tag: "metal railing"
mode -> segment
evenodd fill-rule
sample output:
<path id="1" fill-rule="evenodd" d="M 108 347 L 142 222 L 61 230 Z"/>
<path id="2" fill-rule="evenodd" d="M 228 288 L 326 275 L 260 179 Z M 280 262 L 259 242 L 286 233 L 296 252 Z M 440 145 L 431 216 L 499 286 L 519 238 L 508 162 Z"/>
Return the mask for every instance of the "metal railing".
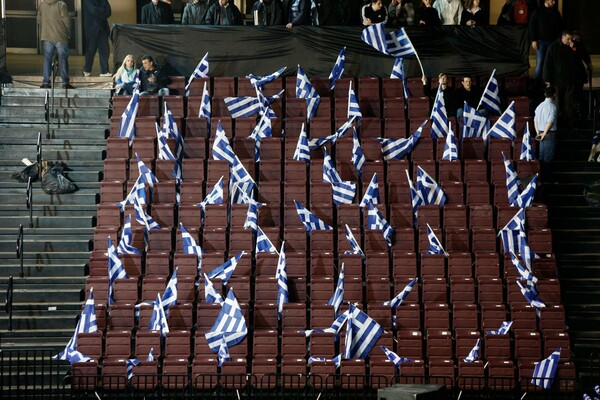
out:
<path id="1" fill-rule="evenodd" d="M 45 98 L 44 105 L 45 111 L 46 131 L 47 138 L 50 138 L 50 112 L 49 95 L 49 91 L 46 90 L 45 94 Z"/>
<path id="2" fill-rule="evenodd" d="M 42 176 L 42 162 L 43 158 L 42 151 L 43 150 L 42 137 L 41 132 L 38 132 L 36 150 L 36 158 L 38 165 L 38 176 L 41 182 Z M 49 124 L 48 126 L 48 136 L 49 134 Z"/>
<path id="3" fill-rule="evenodd" d="M 24 238 L 24 234 L 23 225 L 21 224 L 20 223 L 19 228 L 18 235 L 16 243 L 16 256 L 20 261 L 20 277 L 23 278 L 24 276 L 24 250 L 23 246 Z"/>
<path id="4" fill-rule="evenodd" d="M 11 331 L 13 330 L 12 320 L 13 308 L 13 290 L 14 288 L 13 277 L 11 276 L 10 275 L 7 287 L 5 303 L 5 310 L 7 314 L 8 312 L 9 317 L 8 326 L 8 330 Z"/>
<path id="5" fill-rule="evenodd" d="M 33 188 L 31 175 L 29 178 L 28 176 L 28 181 L 26 191 L 26 206 L 29 211 L 29 227 L 33 229 Z"/>

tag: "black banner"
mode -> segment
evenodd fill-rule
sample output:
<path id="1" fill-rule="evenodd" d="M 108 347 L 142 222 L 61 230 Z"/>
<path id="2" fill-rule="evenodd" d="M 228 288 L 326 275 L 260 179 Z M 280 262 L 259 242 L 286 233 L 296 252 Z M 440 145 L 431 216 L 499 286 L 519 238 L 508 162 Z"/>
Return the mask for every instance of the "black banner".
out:
<path id="1" fill-rule="evenodd" d="M 114 25 L 112 32 L 115 64 L 119 66 L 126 54 L 133 54 L 140 65 L 141 55 L 150 54 L 162 64 L 166 62 L 169 75 L 189 76 L 205 53 L 209 52 L 210 76 L 243 76 L 252 73 L 260 75 L 270 73 L 284 66 L 288 67 L 285 74 L 293 76 L 299 63 L 309 76 L 328 76 L 341 48 L 347 46 L 344 76 L 389 76 L 394 62 L 394 58 L 379 53 L 361 40 L 362 29 L 357 27 L 295 27 L 289 30 L 284 27 L 261 28 L 163 25 Z M 499 76 L 526 76 L 529 68 L 528 54 L 529 44 L 526 29 L 521 27 L 488 26 L 471 28 L 454 26 L 433 29 L 407 28 L 407 32 L 419 56 L 427 76 L 435 76 L 442 71 L 455 76 L 466 74 L 477 76 L 488 75 L 495 68 Z M 405 68 L 407 76 L 420 76 L 421 72 L 415 56 L 405 59 Z"/>

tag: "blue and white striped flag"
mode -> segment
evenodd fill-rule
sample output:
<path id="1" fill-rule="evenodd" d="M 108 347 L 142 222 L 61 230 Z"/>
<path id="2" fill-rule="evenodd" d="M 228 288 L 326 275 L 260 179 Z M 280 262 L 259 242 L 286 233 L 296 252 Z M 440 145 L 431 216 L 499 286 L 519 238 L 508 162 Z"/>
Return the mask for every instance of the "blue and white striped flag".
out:
<path id="1" fill-rule="evenodd" d="M 310 119 L 315 115 L 320 102 L 320 97 L 310 82 L 308 78 L 300 66 L 299 64 L 298 67 L 296 85 L 296 98 L 302 98 L 306 99 L 307 105 L 307 118 Z"/>
<path id="2" fill-rule="evenodd" d="M 327 362 L 331 362 L 335 364 L 336 369 L 339 369 L 341 365 L 342 358 L 342 354 L 338 355 L 332 359 L 328 359 L 323 357 L 310 356 L 308 359 L 307 364 L 309 366 L 314 363 Z"/>
<path id="3" fill-rule="evenodd" d="M 412 208 L 414 217 L 414 225 L 416 226 L 417 223 L 418 211 L 419 206 L 424 205 L 425 201 L 421 192 L 415 188 L 409 174 L 408 170 L 405 170 L 410 191 Z"/>
<path id="4" fill-rule="evenodd" d="M 314 332 L 321 333 L 330 333 L 336 335 L 338 335 L 349 317 L 349 310 L 347 310 L 335 319 L 332 324 L 329 328 L 321 329 L 304 330 L 298 332 L 304 332 L 305 336 L 308 337 Z"/>
<path id="5" fill-rule="evenodd" d="M 222 343 L 226 343 L 227 347 L 231 347 L 241 342 L 247 334 L 248 330 L 244 316 L 232 288 L 230 288 L 225 300 L 221 305 L 221 310 L 209 331 L 205 333 L 208 344 L 212 352 L 217 353 Z"/>
<path id="6" fill-rule="evenodd" d="M 516 198 L 514 203 L 512 205 L 517 207 L 524 208 L 530 207 L 534 200 L 538 178 L 538 174 L 536 174 L 529 183 L 523 190 Z"/>
<path id="7" fill-rule="evenodd" d="M 404 98 L 407 99 L 412 96 L 407 85 L 407 81 L 406 76 L 404 70 L 404 58 L 396 58 L 394 64 L 390 77 L 390 78 L 395 79 L 401 79 L 402 83 Z"/>
<path id="8" fill-rule="evenodd" d="M 224 301 L 220 293 L 216 289 L 214 285 L 208 276 L 204 273 L 205 284 L 204 288 L 205 292 L 205 300 L 207 304 L 214 304 L 212 303 L 222 304 Z"/>
<path id="9" fill-rule="evenodd" d="M 163 123 L 162 131 L 170 138 L 176 139 L 175 156 L 179 159 L 183 157 L 184 143 L 183 138 L 167 102 L 165 100 L 164 104 Z"/>
<path id="10" fill-rule="evenodd" d="M 398 368 L 400 368 L 402 362 L 411 362 L 412 360 L 413 359 L 401 357 L 397 354 L 386 347 L 382 345 L 380 347 L 383 351 L 388 359 Z"/>
<path id="11" fill-rule="evenodd" d="M 281 248 L 279 254 L 277 268 L 275 277 L 277 281 L 278 292 L 277 296 L 278 320 L 282 320 L 283 304 L 288 303 L 289 295 L 287 281 L 286 257 L 285 252 L 285 242 L 282 242 Z"/>
<path id="12" fill-rule="evenodd" d="M 517 256 L 512 252 L 509 252 L 511 259 L 513 265 L 522 278 L 519 278 L 525 280 L 531 285 L 535 285 L 538 280 L 531 272 L 531 270 L 522 265 L 519 260 Z"/>
<path id="13" fill-rule="evenodd" d="M 126 204 L 133 204 L 136 200 L 141 204 L 149 204 L 150 202 L 146 193 L 146 184 L 150 189 L 150 194 L 151 196 L 154 185 L 158 180 L 155 176 L 139 157 L 136 152 L 137 165 L 139 174 L 132 188 L 126 197 L 122 202 L 117 203 L 123 211 Z"/>
<path id="14" fill-rule="evenodd" d="M 126 360 L 127 374 L 127 379 L 130 380 L 131 380 L 134 374 L 133 373 L 133 367 L 138 365 L 141 362 L 137 359 L 128 359 Z"/>
<path id="15" fill-rule="evenodd" d="M 486 331 L 485 333 L 493 335 L 503 335 L 508 334 L 509 331 L 513 323 L 512 321 L 503 321 L 499 329 L 497 330 Z"/>
<path id="16" fill-rule="evenodd" d="M 345 53 L 346 47 L 343 47 L 339 54 L 333 67 L 329 75 L 330 90 L 334 90 L 336 80 L 341 78 L 345 68 Z"/>
<path id="17" fill-rule="evenodd" d="M 198 203 L 198 206 L 201 207 L 203 214 L 206 205 L 213 204 L 224 204 L 223 179 L 223 175 L 219 180 L 213 187 L 211 190 L 203 200 L 202 202 Z"/>
<path id="18" fill-rule="evenodd" d="M 256 241 L 256 253 L 263 252 L 277 253 L 276 248 L 259 226 L 257 226 L 257 230 L 256 232 L 257 236 Z"/>
<path id="19" fill-rule="evenodd" d="M 140 254 L 143 253 L 132 245 L 133 237 L 131 227 L 131 214 L 128 214 L 124 224 L 122 232 L 121 237 L 117 250 L 119 254 Z"/>
<path id="20" fill-rule="evenodd" d="M 312 139 L 309 140 L 309 148 L 311 151 L 319 148 L 329 142 L 332 146 L 338 139 L 342 138 L 345 134 L 352 126 L 356 117 L 352 117 L 346 121 L 337 129 L 335 133 L 324 137 Z"/>
<path id="21" fill-rule="evenodd" d="M 351 204 L 354 199 L 356 191 L 356 183 L 342 180 L 339 174 L 336 170 L 331 158 L 325 147 L 323 149 L 324 154 L 323 165 L 323 181 L 332 185 L 333 204 Z"/>
<path id="22" fill-rule="evenodd" d="M 358 119 L 362 118 L 362 114 L 360 110 L 360 106 L 359 105 L 358 100 L 354 91 L 352 88 L 352 81 L 350 81 L 348 95 L 348 103 L 347 118 L 350 119 L 351 117 L 355 117 Z"/>
<path id="23" fill-rule="evenodd" d="M 211 98 L 207 86 L 207 81 L 204 84 L 202 95 L 201 102 L 199 109 L 198 118 L 207 118 L 207 124 L 210 125 L 211 113 Z"/>
<path id="24" fill-rule="evenodd" d="M 139 174 L 139 178 L 145 183 L 149 185 L 152 189 L 154 184 L 158 182 L 158 180 L 152 172 L 150 168 L 149 169 L 136 153 L 135 155 Z"/>
<path id="25" fill-rule="evenodd" d="M 353 235 L 351 230 L 347 224 L 345 226 L 345 232 L 346 238 L 348 242 L 352 248 L 352 250 L 348 250 L 343 253 L 345 254 L 359 254 L 363 257 L 365 257 L 365 255 L 360 246 L 358 242 Z"/>
<path id="26" fill-rule="evenodd" d="M 382 327 L 374 320 L 365 313 L 359 309 L 353 304 L 349 304 L 349 317 L 347 321 L 347 326 L 344 359 L 361 358 L 365 358 L 376 343 L 379 338 L 384 331 Z"/>
<path id="27" fill-rule="evenodd" d="M 392 246 L 392 235 L 394 231 L 393 227 L 390 225 L 377 208 L 373 203 L 374 202 L 369 201 L 369 206 L 367 222 L 367 229 L 376 230 L 381 230 L 384 238 L 388 242 L 388 246 Z"/>
<path id="28" fill-rule="evenodd" d="M 430 205 L 434 204 L 442 206 L 445 204 L 447 199 L 445 194 L 442 189 L 434 179 L 424 170 L 418 165 L 417 176 L 417 188 L 420 192 L 423 199 L 425 205 Z"/>
<path id="29" fill-rule="evenodd" d="M 600 395 L 600 385 L 595 385 L 594 388 L 595 393 L 599 395 Z"/>
<path id="30" fill-rule="evenodd" d="M 128 276 L 121 261 L 110 237 L 108 237 L 108 245 L 107 249 L 108 259 L 108 271 L 109 285 L 108 302 L 109 306 L 114 304 L 114 290 L 113 286 L 116 279 L 128 279 Z"/>
<path id="31" fill-rule="evenodd" d="M 177 276 L 177 269 L 176 267 L 171 276 L 164 292 L 161 299 L 163 308 L 166 314 L 168 315 L 170 306 L 177 304 L 178 295 L 177 284 L 178 281 Z"/>
<path id="32" fill-rule="evenodd" d="M 471 363 L 478 359 L 479 358 L 480 342 L 480 338 L 478 338 L 476 343 L 467 356 L 464 360 L 466 362 Z"/>
<path id="33" fill-rule="evenodd" d="M 502 153 L 504 161 L 504 165 L 506 173 L 506 185 L 509 205 L 516 206 L 516 200 L 520 192 L 520 181 L 511 160 L 508 159 L 504 153 Z"/>
<path id="34" fill-rule="evenodd" d="M 485 131 L 487 123 L 487 118 L 478 114 L 476 109 L 472 107 L 465 101 L 463 105 L 462 130 L 462 138 L 475 138 L 482 137 L 487 134 Z"/>
<path id="35" fill-rule="evenodd" d="M 248 208 L 245 222 L 244 223 L 244 229 L 251 229 L 254 231 L 256 231 L 258 227 L 258 211 L 259 207 L 264 205 L 264 203 L 258 202 L 251 200 L 248 204 Z"/>
<path id="36" fill-rule="evenodd" d="M 189 233 L 185 228 L 181 222 L 180 227 L 182 239 L 182 243 L 183 249 L 184 254 L 195 254 L 197 258 L 198 264 L 198 275 L 202 274 L 201 273 L 202 257 L 203 252 L 202 248 L 198 245 L 193 237 Z"/>
<path id="37" fill-rule="evenodd" d="M 259 76 L 252 74 L 245 76 L 250 80 L 250 84 L 255 87 L 261 88 L 264 85 L 276 79 L 285 71 L 286 67 L 284 66 L 278 70 L 268 75 L 263 76 Z"/>
<path id="38" fill-rule="evenodd" d="M 520 154 L 520 160 L 531 161 L 536 159 L 531 136 L 529 128 L 529 122 L 527 122 L 524 133 L 522 139 Z"/>
<path id="39" fill-rule="evenodd" d="M 437 237 L 432 229 L 428 223 L 427 225 L 427 235 L 429 243 L 429 250 L 423 253 L 428 254 L 444 254 L 447 258 L 448 254 L 444 249 L 440 241 Z"/>
<path id="40" fill-rule="evenodd" d="M 477 108 L 481 107 L 482 105 L 488 110 L 495 113 L 500 114 L 501 112 L 501 104 L 499 94 L 499 89 L 498 82 L 496 76 L 496 70 L 494 69 L 488 81 L 484 90 L 480 101 Z"/>
<path id="41" fill-rule="evenodd" d="M 237 119 L 235 118 L 248 117 L 256 114 L 261 110 L 261 105 L 257 97 L 251 96 L 240 96 L 238 97 L 225 97 L 224 102 L 230 113 L 232 118 Z"/>
<path id="42" fill-rule="evenodd" d="M 161 336 L 165 337 L 169 333 L 169 329 L 166 314 L 162 304 L 161 296 L 158 293 L 154 304 L 153 312 L 149 322 L 148 329 L 150 331 L 160 331 Z"/>
<path id="43" fill-rule="evenodd" d="M 270 108 L 270 104 L 283 95 L 284 91 L 283 89 L 277 94 L 269 97 L 265 97 L 262 92 L 260 88 L 255 86 L 256 96 L 259 103 L 260 110 L 259 113 L 266 116 L 270 118 L 278 118 L 274 111 Z"/>
<path id="44" fill-rule="evenodd" d="M 294 200 L 294 202 L 298 216 L 309 234 L 314 230 L 332 230 L 333 228 L 324 222 L 312 213 L 307 209 L 298 201 Z"/>
<path id="45" fill-rule="evenodd" d="M 249 139 L 253 139 L 255 142 L 255 155 L 254 159 L 255 163 L 260 162 L 260 146 L 262 138 L 268 138 L 272 137 L 272 132 L 271 119 L 266 112 L 262 113 L 258 123 L 253 130 L 250 136 L 248 136 Z"/>
<path id="46" fill-rule="evenodd" d="M 396 308 L 402 304 L 402 303 L 411 292 L 418 279 L 414 278 L 406 285 L 402 291 L 391 300 L 383 303 L 384 306 L 389 306 L 392 310 L 395 315 Z"/>
<path id="47" fill-rule="evenodd" d="M 240 160 L 236 156 L 233 164 L 230 164 L 230 183 L 229 181 L 230 193 L 234 193 L 231 199 L 231 204 L 238 204 L 242 203 L 242 197 L 241 192 L 248 196 L 251 196 L 256 184 Z M 233 190 L 237 184 L 239 190 Z"/>
<path id="48" fill-rule="evenodd" d="M 366 190 L 362 200 L 359 206 L 362 208 L 366 206 L 370 200 L 374 204 L 379 204 L 381 203 L 380 199 L 378 179 L 377 178 L 377 173 L 374 173 L 369 185 Z"/>
<path id="49" fill-rule="evenodd" d="M 521 223 L 519 228 L 518 237 L 518 246 L 521 257 L 526 264 L 527 268 L 531 270 L 532 266 L 532 260 L 541 258 L 529 247 L 527 236 L 524 225 L 524 223 Z"/>
<path id="50" fill-rule="evenodd" d="M 333 306 L 334 310 L 334 315 L 337 316 L 339 312 L 340 306 L 342 305 L 344 298 L 344 265 L 342 262 L 339 272 L 336 287 L 332 297 L 328 300 L 327 305 Z"/>
<path id="51" fill-rule="evenodd" d="M 362 177 L 362 169 L 366 161 L 366 158 L 363 151 L 361 146 L 357 135 L 356 128 L 353 128 L 353 141 L 352 156 L 351 160 L 357 173 L 359 177 Z"/>
<path id="52" fill-rule="evenodd" d="M 458 161 L 458 152 L 455 135 L 451 127 L 451 123 L 449 123 L 448 130 L 445 142 L 443 155 L 442 160 L 454 161 Z"/>
<path id="53" fill-rule="evenodd" d="M 310 163 L 310 156 L 309 141 L 306 132 L 305 125 L 303 122 L 301 129 L 298 139 L 297 145 L 292 159 L 299 161 L 305 161 L 306 163 Z"/>
<path id="54" fill-rule="evenodd" d="M 402 58 L 415 55 L 416 57 L 416 52 L 411 42 L 403 28 L 387 34 L 385 32 L 385 23 L 377 23 L 369 26 L 363 30 L 361 37 L 363 41 L 380 52 L 397 58 Z"/>
<path id="55" fill-rule="evenodd" d="M 208 276 L 211 280 L 217 278 L 222 280 L 226 286 L 228 280 L 230 279 L 236 268 L 239 261 L 244 254 L 247 254 L 243 251 L 241 251 L 233 257 L 232 257 L 224 263 L 218 267 L 214 269 L 208 273 Z"/>
<path id="56" fill-rule="evenodd" d="M 433 106 L 432 111 L 430 118 L 432 123 L 431 126 L 431 135 L 432 139 L 436 140 L 447 136 L 447 132 L 449 127 L 449 121 L 445 105 L 445 101 L 441 85 L 439 85 Z"/>
<path id="57" fill-rule="evenodd" d="M 220 368 L 223 364 L 223 363 L 227 361 L 231 361 L 231 359 L 228 347 L 226 341 L 222 341 L 220 344 L 218 351 L 218 365 Z"/>
<path id="58" fill-rule="evenodd" d="M 208 76 L 209 67 L 208 56 L 208 51 L 201 60 L 191 75 L 185 87 L 185 94 L 187 98 L 190 94 L 190 87 L 193 79 L 198 78 L 207 78 Z"/>
<path id="59" fill-rule="evenodd" d="M 519 235 L 521 228 L 525 223 L 525 213 L 524 209 L 520 209 L 508 222 L 503 228 L 499 231 L 498 236 L 500 236 L 503 244 L 503 248 L 505 253 L 512 251 L 516 254 L 520 253 L 519 248 L 520 250 L 520 240 Z"/>
<path id="60" fill-rule="evenodd" d="M 530 305 L 535 308 L 538 309 L 546 307 L 545 303 L 540 299 L 537 296 L 536 292 L 535 287 L 530 287 L 529 285 L 523 286 L 517 279 L 516 283 L 519 287 L 521 292 Z"/>
<path id="61" fill-rule="evenodd" d="M 124 137 L 129 139 L 129 144 L 131 144 L 135 136 L 135 121 L 137 114 L 139 106 L 139 89 L 135 88 L 132 96 L 130 101 L 121 116 L 118 134 L 117 137 Z"/>
<path id="62" fill-rule="evenodd" d="M 484 137 L 485 141 L 486 140 L 491 137 L 494 138 L 507 138 L 514 142 L 516 135 L 516 119 L 514 105 L 514 101 L 510 103 L 510 104 L 504 112 Z"/>
<path id="63" fill-rule="evenodd" d="M 90 360 L 90 358 L 85 356 L 76 350 L 77 346 L 77 335 L 80 333 L 90 333 L 97 332 L 97 326 L 94 300 L 93 293 L 93 288 L 92 288 L 83 308 L 79 319 L 76 325 L 73 335 L 65 347 L 63 351 L 52 357 L 54 359 L 65 360 L 69 360 L 70 363 Z"/>
<path id="64" fill-rule="evenodd" d="M 561 348 L 559 347 L 548 357 L 536 363 L 533 374 L 531 382 L 532 383 L 547 390 L 551 388 L 556 372 L 559 363 L 561 351 Z"/>
<path id="65" fill-rule="evenodd" d="M 230 165 L 233 164 L 234 160 L 236 156 L 226 136 L 225 132 L 222 127 L 221 121 L 219 119 L 217 126 L 215 134 L 215 139 L 213 143 L 212 149 L 212 153 L 213 159 L 217 160 L 221 160 L 228 161 Z"/>
<path id="66" fill-rule="evenodd" d="M 160 225 L 151 217 L 153 216 L 148 215 L 145 210 L 140 203 L 134 200 L 134 204 L 135 218 L 138 223 L 145 227 L 146 232 L 147 232 L 153 229 L 160 229 Z"/>
<path id="67" fill-rule="evenodd" d="M 382 144 L 382 149 L 381 149 L 384 160 L 389 161 L 389 160 L 400 159 L 412 151 L 422 133 L 423 128 L 427 122 L 426 119 L 417 130 L 408 138 L 401 138 L 397 139 L 377 137 L 376 140 Z"/>

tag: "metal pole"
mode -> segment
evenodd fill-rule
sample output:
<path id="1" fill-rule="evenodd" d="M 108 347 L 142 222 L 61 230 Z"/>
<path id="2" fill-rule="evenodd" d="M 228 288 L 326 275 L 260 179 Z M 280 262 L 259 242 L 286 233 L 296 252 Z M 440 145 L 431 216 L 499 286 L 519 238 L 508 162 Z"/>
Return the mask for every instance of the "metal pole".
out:
<path id="1" fill-rule="evenodd" d="M 5 10 L 5 0 L 0 0 L 1 8 L 1 18 L 4 19 L 5 19 L 6 15 Z"/>
<path id="2" fill-rule="evenodd" d="M 11 276 L 10 275 L 9 279 L 7 292 L 6 305 L 8 309 L 9 317 L 9 323 L 8 330 L 11 331 L 13 330 L 12 318 L 13 314 L 12 298 L 13 296 L 13 277 Z"/>
<path id="3" fill-rule="evenodd" d="M 19 233 L 17 243 L 17 257 L 19 257 L 20 261 L 20 277 L 23 278 L 24 276 L 24 262 L 23 243 L 23 239 L 24 233 L 22 224 L 20 224 L 19 231 Z"/>
<path id="4" fill-rule="evenodd" d="M 27 190 L 26 201 L 27 206 L 29 210 L 29 227 L 33 229 L 32 211 L 33 207 L 32 200 L 32 189 L 33 191 L 31 177 L 29 177 L 28 180 Z"/>

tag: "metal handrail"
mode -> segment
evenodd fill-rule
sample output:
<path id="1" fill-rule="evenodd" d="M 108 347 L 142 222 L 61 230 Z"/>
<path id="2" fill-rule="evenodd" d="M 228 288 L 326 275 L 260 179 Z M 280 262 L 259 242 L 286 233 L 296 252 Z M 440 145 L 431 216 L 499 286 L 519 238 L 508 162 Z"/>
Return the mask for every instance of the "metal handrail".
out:
<path id="1" fill-rule="evenodd" d="M 50 111 L 49 96 L 49 92 L 50 91 L 46 90 L 45 95 L 45 103 L 44 101 L 45 114 L 47 137 L 48 139 L 50 136 Z"/>
<path id="2" fill-rule="evenodd" d="M 16 255 L 20 260 L 20 277 L 22 278 L 24 277 L 23 260 L 24 255 L 23 248 L 24 233 L 22 224 L 20 224 L 19 229 L 18 236 L 16 244 Z"/>
<path id="3" fill-rule="evenodd" d="M 26 194 L 26 204 L 27 208 L 29 211 L 29 227 L 33 229 L 33 215 L 32 217 L 33 209 L 32 195 L 33 189 L 32 184 L 32 180 L 31 175 L 28 179 Z"/>
<path id="4" fill-rule="evenodd" d="M 41 132 L 38 132 L 37 143 L 36 150 L 36 154 L 38 166 L 38 175 L 40 180 L 41 180 L 42 170 L 42 137 Z M 49 124 L 48 126 L 48 135 L 49 133 Z"/>
<path id="5" fill-rule="evenodd" d="M 9 332 L 13 330 L 12 318 L 13 314 L 13 297 L 14 285 L 13 278 L 11 275 L 9 278 L 5 302 L 5 310 L 9 315 L 8 328 Z"/>
<path id="6" fill-rule="evenodd" d="M 57 60 L 58 59 L 54 58 L 52 63 L 51 74 L 51 94 L 50 111 L 50 115 L 54 115 L 54 104 L 55 80 L 57 72 L 58 66 Z"/>

